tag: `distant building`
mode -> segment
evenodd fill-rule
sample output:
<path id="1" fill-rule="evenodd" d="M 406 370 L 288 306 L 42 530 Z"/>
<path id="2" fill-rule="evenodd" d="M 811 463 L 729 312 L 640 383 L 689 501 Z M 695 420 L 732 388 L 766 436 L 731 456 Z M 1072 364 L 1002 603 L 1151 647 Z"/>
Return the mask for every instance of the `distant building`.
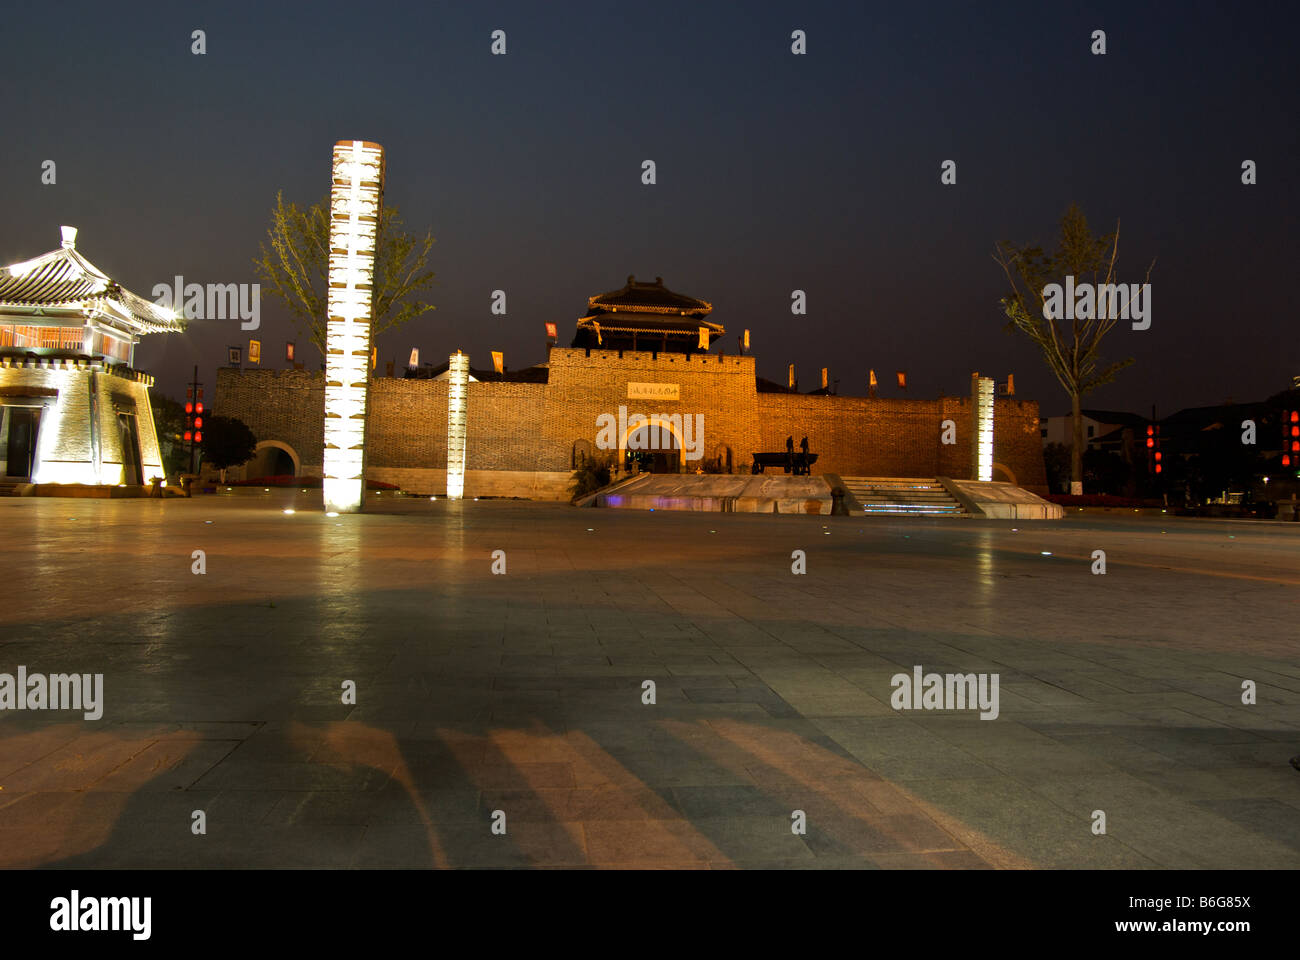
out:
<path id="1" fill-rule="evenodd" d="M 1148 420 L 1138 415 L 1124 412 L 1083 409 L 1081 413 L 1083 422 L 1085 446 L 1096 447 L 1101 438 L 1127 427 L 1144 430 Z M 1073 442 L 1073 418 L 1069 413 L 1061 416 L 1040 417 L 1039 425 L 1042 444 L 1056 443 L 1071 446 Z"/>
<path id="2" fill-rule="evenodd" d="M 152 377 L 133 369 L 134 348 L 143 334 L 181 331 L 184 322 L 176 315 L 124 289 L 76 251 L 76 228 L 64 226 L 60 248 L 31 260 L 0 268 L 0 480 L 10 482 L 71 483 L 97 485 L 144 484 L 164 473 L 149 397 Z"/>

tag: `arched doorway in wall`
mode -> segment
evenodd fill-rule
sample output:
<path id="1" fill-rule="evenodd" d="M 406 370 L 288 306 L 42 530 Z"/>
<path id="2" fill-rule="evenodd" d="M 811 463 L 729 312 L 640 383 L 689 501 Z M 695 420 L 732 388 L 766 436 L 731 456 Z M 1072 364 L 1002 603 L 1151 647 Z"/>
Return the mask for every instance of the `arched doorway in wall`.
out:
<path id="1" fill-rule="evenodd" d="M 683 446 L 678 425 L 667 419 L 653 417 L 629 426 L 621 444 L 624 468 L 630 472 L 679 473 L 681 469 L 681 453 Z"/>
<path id="2" fill-rule="evenodd" d="M 289 444 L 276 440 L 258 441 L 255 450 L 255 456 L 244 465 L 244 477 L 249 480 L 267 477 L 300 475 L 301 464 L 297 453 Z"/>
<path id="3" fill-rule="evenodd" d="M 995 462 L 992 466 L 992 480 L 998 482 L 1006 482 L 1014 485 L 1018 485 L 1014 472 L 1010 468 L 1003 464 Z"/>
<path id="4" fill-rule="evenodd" d="M 595 453 L 591 440 L 579 439 L 573 442 L 571 450 L 571 469 L 578 470 L 586 463 L 594 463 Z"/>

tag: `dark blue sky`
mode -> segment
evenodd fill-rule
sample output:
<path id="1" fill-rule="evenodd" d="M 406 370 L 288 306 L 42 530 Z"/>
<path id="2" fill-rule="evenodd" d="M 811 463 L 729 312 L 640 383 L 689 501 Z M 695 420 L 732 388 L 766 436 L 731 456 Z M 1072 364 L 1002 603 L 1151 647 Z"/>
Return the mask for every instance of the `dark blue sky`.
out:
<path id="1" fill-rule="evenodd" d="M 296 3 L 27 4 L 4 14 L 5 148 L 0 155 L 0 263 L 54 249 L 62 222 L 80 227 L 79 250 L 125 285 L 146 297 L 156 282 L 248 282 L 276 192 L 309 204 L 328 190 L 330 147 L 337 139 L 375 139 L 388 149 L 388 203 L 398 206 L 411 229 L 433 228 L 436 312 L 379 339 L 380 359 L 403 362 L 413 345 L 434 362 L 461 347 L 482 367 L 499 348 L 513 369 L 544 359 L 543 322 L 558 321 L 565 344 L 590 294 L 619 287 L 630 273 L 712 301 L 730 351 L 748 326 L 761 375 L 780 381 L 792 360 L 808 390 L 825 364 L 846 393 L 862 393 L 871 366 L 890 395 L 894 369 L 908 369 L 914 395 L 967 390 L 969 373 L 1016 374 L 1018 391 L 1056 414 L 1068 401 L 1032 347 L 1004 332 L 997 302 L 1005 283 L 990 256 L 996 240 L 1053 241 L 1060 212 L 1078 201 L 1098 231 L 1122 217 L 1121 280 L 1139 280 L 1154 256 L 1152 327 L 1143 333 L 1117 326 L 1107 352 L 1137 362 L 1084 404 L 1141 411 L 1258 398 L 1283 388 L 1300 369 L 1294 286 L 1298 252 L 1296 4 L 1168 3 L 426 3 Z M 136 359 L 174 397 L 196 361 L 207 384 L 241 334 L 236 321 L 196 321 L 185 335 L 147 337 Z M 283 366 L 283 340 L 297 338 L 303 359 L 318 361 L 276 301 L 264 297 L 261 337 L 270 366 Z M 790 315 L 790 290 L 808 291 L 809 315 Z M 1259 185 L 1240 185 L 1241 160 L 1258 162 Z M 508 316 L 490 315 L 490 292 L 507 290 Z M 490 56 L 490 32 L 507 31 L 508 55 Z M 1108 55 L 1090 55 L 1090 32 L 1107 30 Z M 958 185 L 940 185 L 940 163 L 958 161 Z M 792 29 L 808 32 L 808 55 L 790 54 Z M 658 185 L 640 184 L 642 160 L 656 160 Z M 189 53 L 194 28 L 207 31 L 207 55 Z M 41 185 L 41 163 L 57 162 L 57 185 Z"/>

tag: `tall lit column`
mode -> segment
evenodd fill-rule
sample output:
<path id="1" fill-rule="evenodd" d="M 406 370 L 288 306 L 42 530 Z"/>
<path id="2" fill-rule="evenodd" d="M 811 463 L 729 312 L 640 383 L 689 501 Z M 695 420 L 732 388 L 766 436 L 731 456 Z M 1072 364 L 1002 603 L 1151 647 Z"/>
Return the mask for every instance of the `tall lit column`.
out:
<path id="1" fill-rule="evenodd" d="M 330 203 L 323 472 L 324 507 L 327 511 L 354 512 L 361 510 L 364 502 L 365 439 L 372 336 L 374 272 L 378 230 L 381 216 L 385 157 L 381 145 L 362 141 L 340 141 L 333 147 L 333 173 Z"/>
<path id="2" fill-rule="evenodd" d="M 466 437 L 467 397 L 469 377 L 469 358 L 459 350 L 449 358 L 448 392 L 447 490 L 447 499 L 458 500 L 463 497 L 466 460 Z"/>
<path id="3" fill-rule="evenodd" d="M 980 377 L 977 373 L 972 375 L 973 441 L 972 458 L 972 478 L 979 481 L 991 481 L 993 464 L 994 414 L 994 379 L 985 377 Z"/>

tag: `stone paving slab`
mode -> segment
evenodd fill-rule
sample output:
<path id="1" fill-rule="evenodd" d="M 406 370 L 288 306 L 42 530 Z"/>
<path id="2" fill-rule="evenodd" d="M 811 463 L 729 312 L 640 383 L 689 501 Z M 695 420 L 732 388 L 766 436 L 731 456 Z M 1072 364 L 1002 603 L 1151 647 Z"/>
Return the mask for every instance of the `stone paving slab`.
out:
<path id="1" fill-rule="evenodd" d="M 74 711 L 0 710 L 0 866 L 103 867 L 923 869 L 1300 866 L 1300 776 L 1286 761 L 1300 752 L 1299 527 L 1150 519 L 962 522 L 580 510 L 556 504 L 391 500 L 358 517 L 324 518 L 310 496 L 275 492 L 262 498 L 131 501 L 0 500 L 0 565 L 10 588 L 0 610 L 0 671 L 103 673 L 104 717 L 91 721 Z M 999 675 L 999 718 L 983 721 L 973 710 L 895 710 L 893 679 L 920 664 L 924 672 Z M 1108 575 L 1090 575 L 1090 551 L 1107 550 Z M 492 575 L 491 552 L 506 550 L 508 574 Z M 807 552 L 808 573 L 791 574 L 792 550 Z M 193 550 L 206 550 L 207 574 L 190 573 Z M 1242 680 L 1256 683 L 1256 704 L 1242 704 Z M 1106 834 L 1092 833 L 1095 810 L 1106 811 Z M 191 832 L 194 811 L 205 813 L 207 834 Z M 343 702 L 343 682 L 356 683 L 356 703 Z"/>

